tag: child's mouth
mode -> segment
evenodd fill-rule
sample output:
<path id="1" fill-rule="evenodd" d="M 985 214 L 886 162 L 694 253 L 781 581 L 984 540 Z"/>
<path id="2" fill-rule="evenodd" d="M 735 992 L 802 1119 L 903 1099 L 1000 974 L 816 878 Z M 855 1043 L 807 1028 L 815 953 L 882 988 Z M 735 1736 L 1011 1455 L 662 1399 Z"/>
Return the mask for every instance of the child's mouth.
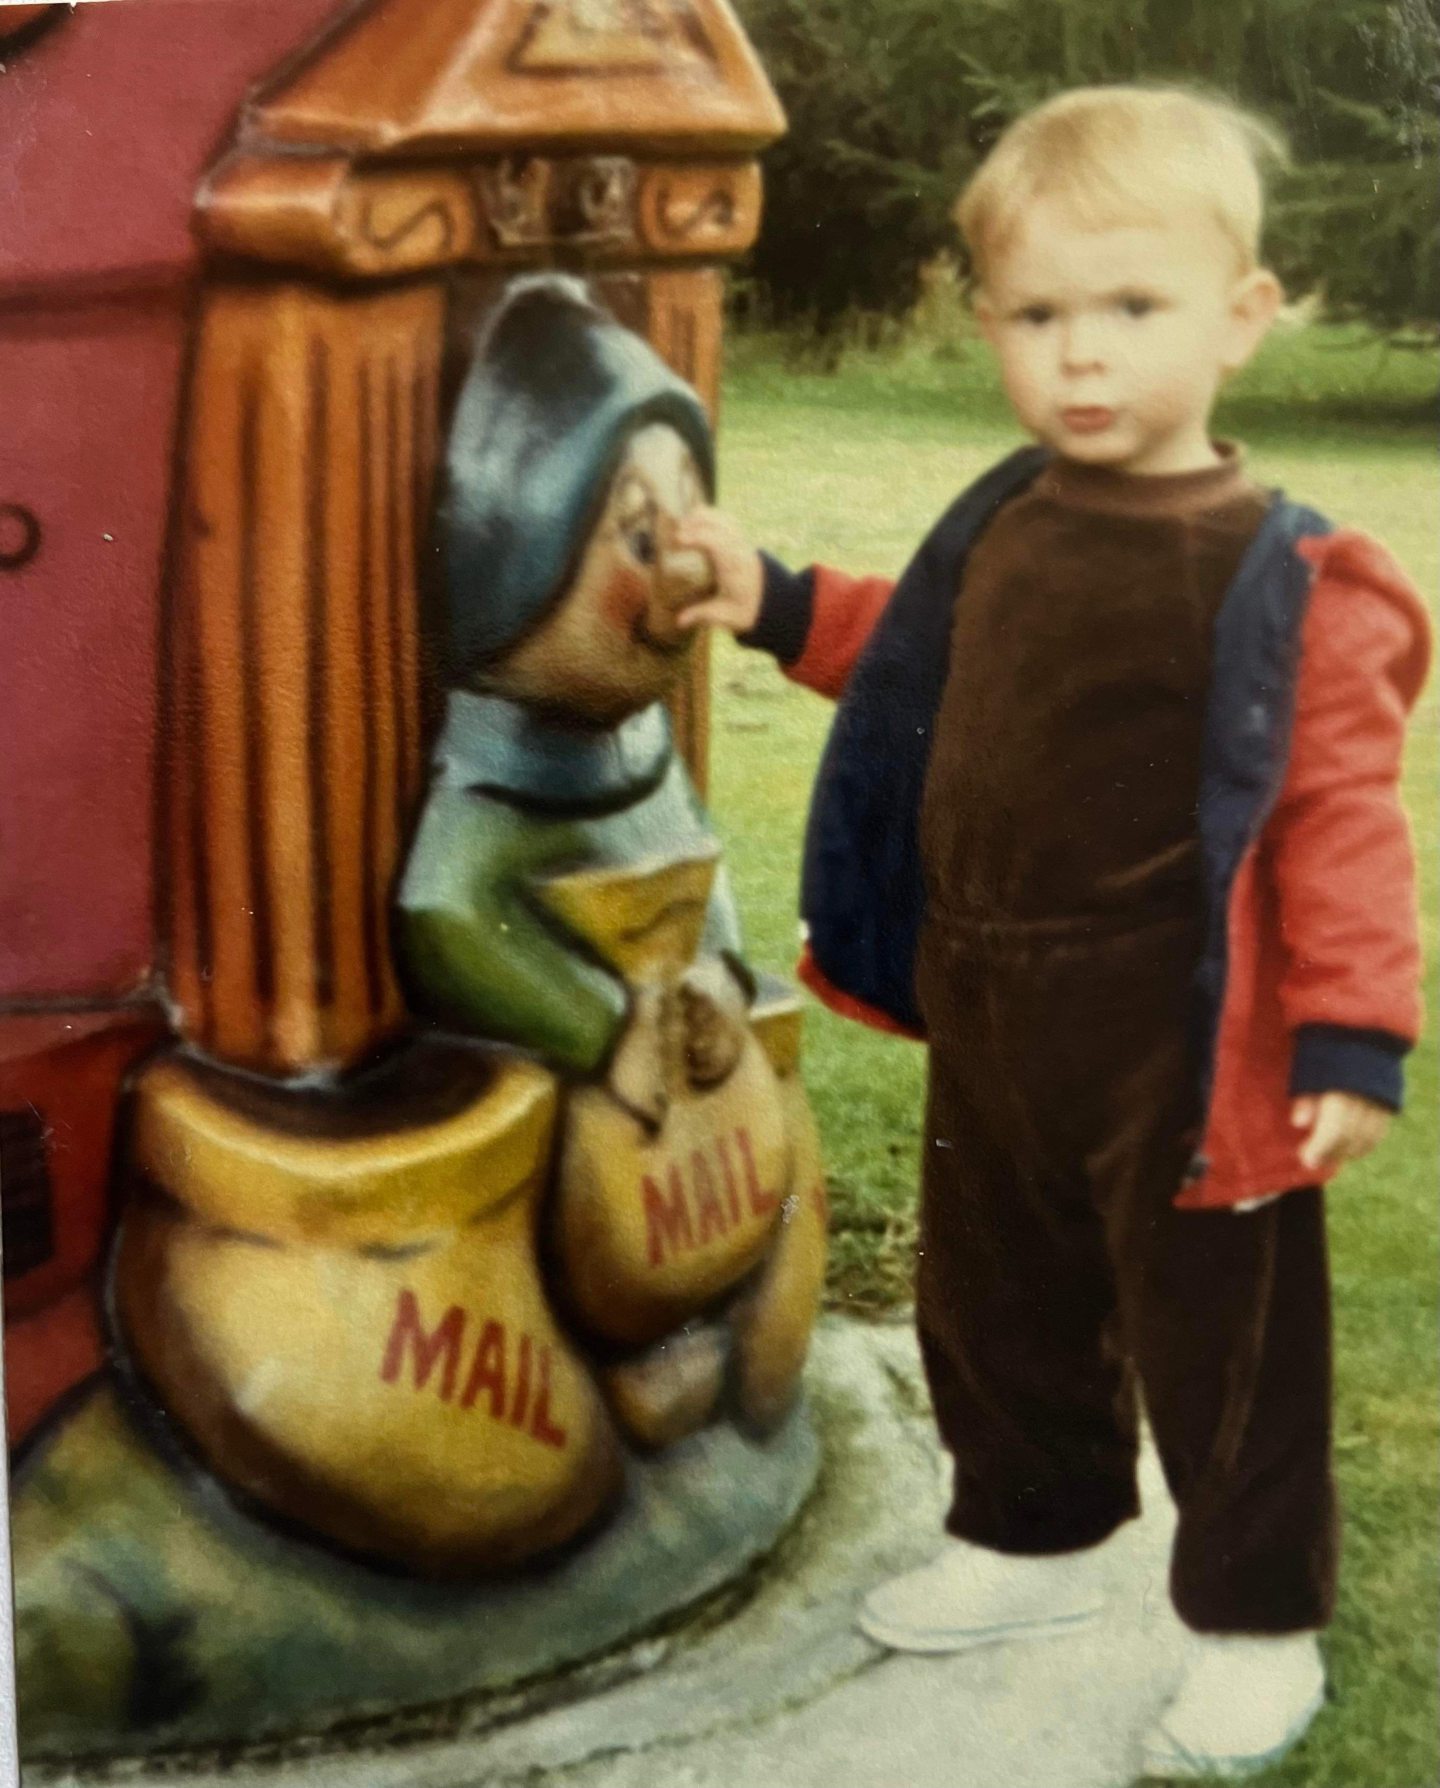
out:
<path id="1" fill-rule="evenodd" d="M 1096 406 L 1066 408 L 1062 413 L 1062 419 L 1068 431 L 1078 434 L 1098 433 L 1109 427 L 1114 421 L 1115 414 L 1112 409 Z"/>

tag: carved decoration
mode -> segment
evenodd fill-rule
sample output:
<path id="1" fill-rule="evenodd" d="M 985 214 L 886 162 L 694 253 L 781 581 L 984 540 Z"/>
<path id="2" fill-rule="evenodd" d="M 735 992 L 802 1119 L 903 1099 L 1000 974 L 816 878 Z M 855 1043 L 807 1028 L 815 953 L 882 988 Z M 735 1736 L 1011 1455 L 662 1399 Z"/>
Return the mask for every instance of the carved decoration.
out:
<path id="1" fill-rule="evenodd" d="M 590 252 L 634 249 L 637 170 L 629 157 L 599 156 L 557 160 L 538 156 L 506 161 L 477 170 L 476 179 L 483 214 L 496 247 L 503 251 L 563 248 Z"/>
<path id="2" fill-rule="evenodd" d="M 260 259 L 289 267 L 361 278 L 390 277 L 452 265 L 477 253 L 478 221 L 472 184 L 461 171 L 444 167 L 398 170 L 355 170 L 344 156 L 274 158 L 239 152 L 228 157 L 210 177 L 197 218 L 209 247 L 229 259 Z"/>
<path id="3" fill-rule="evenodd" d="M 504 250 L 547 247 L 550 239 L 550 196 L 554 164 L 544 158 L 527 158 L 514 161 L 507 159 L 497 165 L 480 169 L 476 177 L 484 203 L 484 214 L 497 245 Z"/>
<path id="4" fill-rule="evenodd" d="M 513 71 L 529 74 L 603 76 L 659 72 L 669 67 L 700 66 L 713 69 L 714 52 L 691 8 L 674 0 L 533 0 L 531 13 L 507 62 Z"/>
<path id="5" fill-rule="evenodd" d="M 760 171 L 755 163 L 721 163 L 713 164 L 647 167 L 640 185 L 638 211 L 641 238 L 649 249 L 664 254 L 727 256 L 742 252 L 755 241 L 761 213 L 762 187 Z"/>
<path id="6" fill-rule="evenodd" d="M 638 163 L 626 156 L 504 157 L 463 170 L 443 164 L 402 169 L 356 168 L 342 156 L 270 158 L 243 152 L 227 158 L 210 180 L 198 224 L 211 248 L 228 258 L 256 259 L 356 280 L 426 272 L 467 263 L 513 263 L 542 255 L 573 253 L 598 263 L 633 257 L 638 250 L 665 257 L 728 257 L 746 250 L 758 231 L 761 202 L 760 170 L 752 162 Z"/>
<path id="7" fill-rule="evenodd" d="M 635 164 L 624 156 L 592 157 L 565 168 L 566 177 L 559 185 L 555 234 L 559 241 L 579 247 L 627 247 L 633 244 L 636 179 Z"/>

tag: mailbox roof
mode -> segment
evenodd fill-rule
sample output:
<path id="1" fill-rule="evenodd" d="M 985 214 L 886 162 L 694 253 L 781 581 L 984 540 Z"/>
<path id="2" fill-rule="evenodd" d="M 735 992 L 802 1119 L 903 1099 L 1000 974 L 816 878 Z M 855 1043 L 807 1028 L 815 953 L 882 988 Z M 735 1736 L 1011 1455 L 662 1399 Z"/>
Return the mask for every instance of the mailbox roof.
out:
<path id="1" fill-rule="evenodd" d="M 774 139 L 785 128 L 781 107 L 726 0 L 373 0 L 347 10 L 327 34 L 275 78 L 247 107 L 242 135 L 252 143 L 320 147 L 366 157 L 494 154 L 506 149 L 574 147 L 748 154 Z"/>

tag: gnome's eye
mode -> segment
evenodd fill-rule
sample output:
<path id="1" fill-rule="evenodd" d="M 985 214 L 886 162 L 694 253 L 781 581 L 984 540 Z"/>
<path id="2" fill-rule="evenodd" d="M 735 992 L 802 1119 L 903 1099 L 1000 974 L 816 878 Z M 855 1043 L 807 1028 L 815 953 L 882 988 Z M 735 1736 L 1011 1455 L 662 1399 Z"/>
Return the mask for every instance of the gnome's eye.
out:
<path id="1" fill-rule="evenodd" d="M 625 494 L 617 520 L 620 533 L 627 549 L 642 566 L 653 566 L 658 558 L 658 546 L 656 530 L 656 506 L 652 496 L 638 482 L 631 480 Z"/>
<path id="2" fill-rule="evenodd" d="M 657 547 L 654 532 L 648 525 L 641 525 L 624 530 L 627 547 L 639 563 L 648 567 L 655 563 L 657 556 Z"/>

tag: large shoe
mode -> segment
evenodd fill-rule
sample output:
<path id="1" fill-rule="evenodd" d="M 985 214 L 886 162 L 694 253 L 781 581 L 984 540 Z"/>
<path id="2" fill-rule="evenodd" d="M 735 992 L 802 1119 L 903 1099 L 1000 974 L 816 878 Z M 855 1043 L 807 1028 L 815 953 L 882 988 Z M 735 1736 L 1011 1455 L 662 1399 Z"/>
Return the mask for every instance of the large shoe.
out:
<path id="1" fill-rule="evenodd" d="M 880 1586 L 865 1600 L 856 1623 L 868 1637 L 895 1650 L 943 1654 L 1010 1640 L 1029 1639 L 1064 1633 L 1096 1617 L 1105 1599 L 1098 1566 L 1099 1547 L 1063 1554 L 1039 1556 L 1006 1554 L 952 1539 L 935 1559 Z"/>
<path id="2" fill-rule="evenodd" d="M 1176 1696 L 1144 1741 L 1145 1774 L 1164 1778 L 1241 1777 L 1277 1762 L 1301 1739 L 1324 1702 L 1325 1672 L 1314 1633 L 1273 1636 L 1207 1636 L 1201 1639 Z"/>

